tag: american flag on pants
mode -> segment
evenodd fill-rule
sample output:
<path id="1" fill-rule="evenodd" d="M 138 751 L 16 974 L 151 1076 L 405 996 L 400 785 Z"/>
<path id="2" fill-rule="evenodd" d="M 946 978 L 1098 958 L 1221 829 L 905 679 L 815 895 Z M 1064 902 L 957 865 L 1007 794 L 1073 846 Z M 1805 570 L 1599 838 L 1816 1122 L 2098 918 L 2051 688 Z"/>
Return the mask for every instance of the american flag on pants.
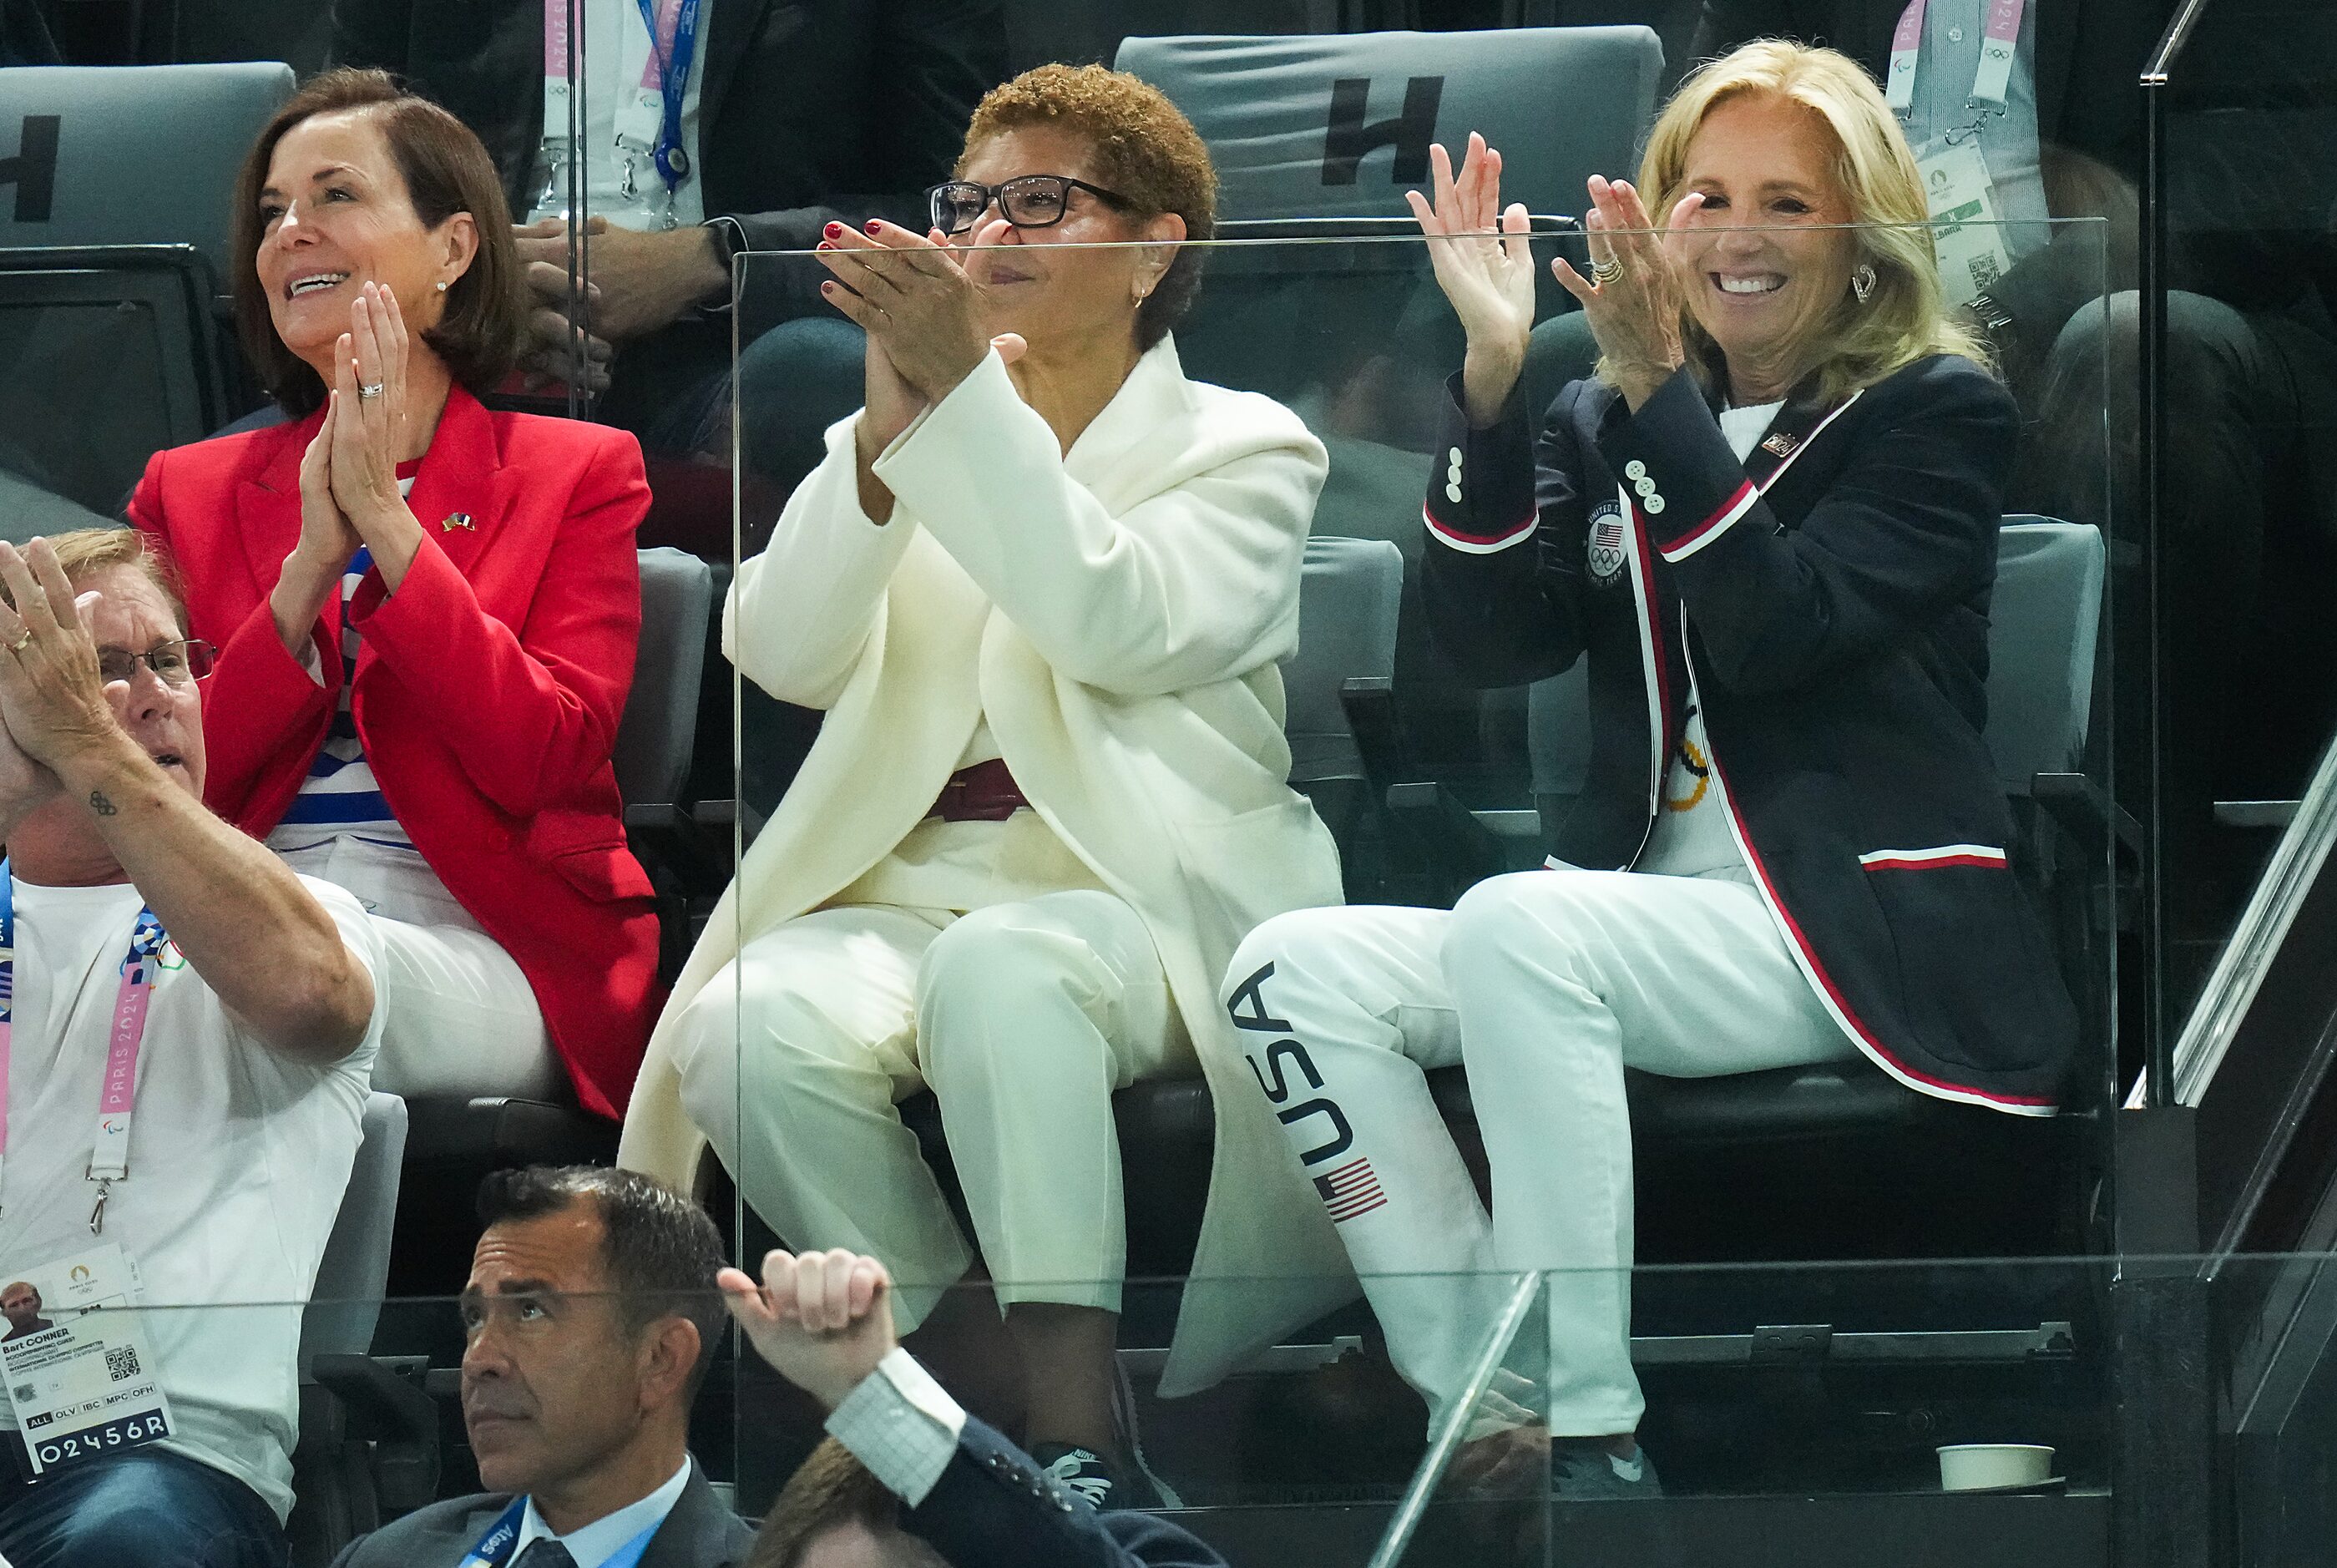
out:
<path id="1" fill-rule="evenodd" d="M 1360 1157 L 1315 1179 L 1315 1184 L 1335 1222 L 1343 1223 L 1387 1204 L 1387 1200 L 1366 1157 Z"/>

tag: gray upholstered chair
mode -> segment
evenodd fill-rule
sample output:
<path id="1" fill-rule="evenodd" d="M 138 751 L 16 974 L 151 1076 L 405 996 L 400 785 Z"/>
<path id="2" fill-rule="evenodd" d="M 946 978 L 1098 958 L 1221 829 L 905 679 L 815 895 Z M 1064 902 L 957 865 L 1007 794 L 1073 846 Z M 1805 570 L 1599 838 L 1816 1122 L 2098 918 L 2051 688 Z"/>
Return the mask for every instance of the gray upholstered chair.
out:
<path id="1" fill-rule="evenodd" d="M 294 91 L 294 72 L 282 63 L 247 63 L 112 67 L 20 67 L 0 71 L 0 156 L 16 156 L 18 176 L 9 201 L 0 203 L 0 248 L 189 244 L 201 251 L 218 278 L 233 276 L 229 250 L 234 176 L 256 134 Z M 31 130 L 30 145 L 16 146 L 22 128 Z"/>

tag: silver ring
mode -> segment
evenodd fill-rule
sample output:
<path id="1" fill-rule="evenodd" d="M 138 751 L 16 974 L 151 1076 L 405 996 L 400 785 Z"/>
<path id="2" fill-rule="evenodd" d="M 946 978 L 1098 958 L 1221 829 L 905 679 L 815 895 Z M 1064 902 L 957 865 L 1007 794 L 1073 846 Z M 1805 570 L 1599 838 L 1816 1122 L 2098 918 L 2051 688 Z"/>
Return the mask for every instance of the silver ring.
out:
<path id="1" fill-rule="evenodd" d="M 1620 264 L 1611 260 L 1602 263 L 1594 263 L 1590 276 L 1595 285 L 1602 287 L 1613 282 L 1623 276 L 1625 270 Z"/>
<path id="2" fill-rule="evenodd" d="M 380 396 L 385 388 L 385 382 L 377 382 L 371 384 L 359 386 L 357 391 L 360 398 L 369 400 Z"/>

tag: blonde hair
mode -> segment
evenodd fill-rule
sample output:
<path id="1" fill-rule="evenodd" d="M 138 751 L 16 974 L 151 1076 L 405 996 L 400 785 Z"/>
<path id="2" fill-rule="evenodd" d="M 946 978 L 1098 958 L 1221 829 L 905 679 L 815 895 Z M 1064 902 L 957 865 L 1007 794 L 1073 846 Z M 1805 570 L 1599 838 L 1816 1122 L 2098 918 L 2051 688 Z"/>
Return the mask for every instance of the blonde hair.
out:
<path id="1" fill-rule="evenodd" d="M 1878 86 L 1859 64 L 1834 50 L 1765 38 L 1703 64 L 1684 81 L 1657 118 L 1641 160 L 1638 184 L 1650 211 L 1660 221 L 1684 192 L 1688 146 L 1706 120 L 1720 103 L 1748 95 L 1774 96 L 1804 106 L 1824 119 L 1839 150 L 1833 172 L 1856 224 L 1857 260 L 1873 269 L 1876 285 L 1863 302 L 1846 294 L 1820 326 L 1831 340 L 1814 368 L 1822 397 L 1828 403 L 1881 381 L 1915 360 L 1941 353 L 1961 356 L 1990 368 L 1992 358 L 1982 340 L 1948 317 L 1923 190 L 1913 156 Z M 1718 350 L 1684 307 L 1681 328 L 1690 364 L 1701 377 L 1708 375 Z"/>
<path id="2" fill-rule="evenodd" d="M 174 566 L 166 556 L 159 541 L 133 528 L 105 526 L 64 531 L 46 536 L 68 583 L 78 588 L 94 575 L 116 567 L 129 567 L 147 577 L 163 596 L 183 633 L 187 629 L 187 609 Z M 13 609 L 15 602 L 5 584 L 0 584 L 0 601 Z"/>

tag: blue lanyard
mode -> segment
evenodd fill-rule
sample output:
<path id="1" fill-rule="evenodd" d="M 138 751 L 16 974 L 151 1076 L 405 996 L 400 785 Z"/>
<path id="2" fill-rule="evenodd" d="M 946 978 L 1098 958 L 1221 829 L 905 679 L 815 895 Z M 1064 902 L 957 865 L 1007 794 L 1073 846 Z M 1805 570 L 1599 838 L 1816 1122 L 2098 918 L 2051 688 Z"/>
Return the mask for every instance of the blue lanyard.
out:
<path id="1" fill-rule="evenodd" d="M 466 1555 L 457 1568 L 495 1568 L 511 1557 L 515 1548 L 527 1500 L 523 1496 L 515 1498 Z"/>
<path id="2" fill-rule="evenodd" d="M 519 1538 L 528 1500 L 524 1494 L 513 1500 L 471 1550 L 457 1568 L 498 1568 L 513 1555 Z M 635 1568 L 665 1521 L 661 1518 L 649 1525 L 604 1560 L 600 1568 Z"/>
<path id="3" fill-rule="evenodd" d="M 697 42 L 701 0 L 680 0 L 670 51 L 660 59 L 655 0 L 635 0 L 650 36 L 652 63 L 659 67 L 662 113 L 659 139 L 651 159 L 670 191 L 689 175 L 689 158 L 681 145 L 682 103 Z"/>

